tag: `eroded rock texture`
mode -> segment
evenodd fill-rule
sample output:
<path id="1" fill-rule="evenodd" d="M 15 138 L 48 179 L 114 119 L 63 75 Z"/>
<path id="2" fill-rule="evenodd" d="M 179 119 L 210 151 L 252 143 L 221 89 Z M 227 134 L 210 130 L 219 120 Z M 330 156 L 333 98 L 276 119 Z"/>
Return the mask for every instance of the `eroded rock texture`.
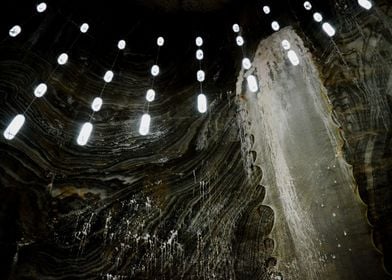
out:
<path id="1" fill-rule="evenodd" d="M 366 279 L 388 279 L 382 268 L 382 255 L 388 265 L 391 220 L 390 205 L 390 94 L 392 79 L 390 71 L 391 29 L 389 4 L 382 4 L 364 14 L 351 3 L 328 1 L 338 32 L 333 43 L 319 29 L 301 25 L 301 18 L 296 15 L 303 3 L 276 2 L 271 9 L 281 12 L 281 25 L 293 24 L 270 37 L 270 18 L 261 16 L 260 3 L 255 1 L 192 1 L 137 1 L 144 9 L 127 10 L 120 4 L 113 8 L 100 2 L 60 1 L 44 15 L 31 17 L 18 38 L 2 40 L 0 47 L 0 130 L 4 129 L 15 114 L 25 112 L 26 123 L 14 141 L 7 141 L 0 136 L 0 256 L 2 260 L 0 275 L 7 279 Z M 203 116 L 197 112 L 195 103 L 198 87 L 195 74 L 199 66 L 194 56 L 196 34 L 205 38 L 203 67 L 207 76 L 204 89 L 209 101 L 209 112 Z M 155 39 L 164 34 L 167 43 L 160 53 L 161 74 L 155 82 L 158 98 L 148 106 L 145 100 L 145 91 L 151 84 L 149 72 L 157 53 Z M 82 123 L 89 120 L 95 125 L 92 136 L 86 147 L 77 146 L 75 139 Z M 300 58 L 300 66 L 292 66 L 280 44 L 282 39 L 289 39 Z M 142 137 L 137 133 L 141 114 L 148 109 L 152 117 L 151 134 Z M 235 44 L 231 25 L 235 20 L 242 24 L 246 45 L 242 52 Z M 252 71 L 258 76 L 261 91 L 257 94 L 248 93 L 244 79 Z M 33 87 L 44 80 L 50 86 L 44 98 L 33 101 Z M 254 57 L 252 70 L 238 76 L 242 54 Z M 104 105 L 101 111 L 91 115 L 90 102 L 103 90 Z M 91 16 L 91 30 L 85 35 L 79 34 L 79 21 L 86 19 Z M 71 57 L 66 66 L 56 66 L 57 54 L 66 50 Z M 118 53 L 114 46 L 125 33 L 128 44 L 124 52 Z M 111 68 L 115 74 L 113 82 L 103 87 L 102 75 Z M 235 6 L 229 13 L 207 14 L 227 5 Z M 30 16 L 31 10 L 15 4 L 22 15 Z M 93 16 L 96 11 L 104 11 L 109 17 Z M 376 245 L 383 254 L 379 253 L 372 244 L 372 232 Z M 175 15 L 179 11 L 193 11 L 183 15 Z"/>

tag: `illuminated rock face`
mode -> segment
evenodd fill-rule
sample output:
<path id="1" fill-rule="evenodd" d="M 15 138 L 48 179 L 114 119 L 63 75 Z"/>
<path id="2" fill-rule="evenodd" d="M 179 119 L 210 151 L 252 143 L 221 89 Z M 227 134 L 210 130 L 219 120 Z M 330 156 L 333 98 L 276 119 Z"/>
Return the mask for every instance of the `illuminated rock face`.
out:
<path id="1" fill-rule="evenodd" d="M 272 208 L 275 215 L 274 228 L 270 236 L 276 243 L 274 255 L 279 260 L 277 269 L 290 279 L 387 279 L 382 267 L 381 255 L 373 247 L 370 233 L 371 229 L 365 216 L 366 208 L 358 196 L 357 189 L 350 166 L 346 163 L 342 149 L 344 143 L 338 125 L 332 118 L 331 105 L 328 101 L 328 91 L 324 86 L 312 56 L 301 40 L 291 28 L 286 28 L 260 43 L 254 61 L 255 67 L 240 77 L 237 87 L 238 101 L 240 108 L 241 129 L 246 137 L 243 142 L 254 142 L 247 152 L 256 154 L 256 165 L 262 169 L 263 173 L 262 185 L 266 187 L 266 198 L 264 203 Z M 246 76 L 256 72 L 260 85 L 260 91 L 256 94 L 243 90 Z M 296 67 L 291 64 L 287 55 L 287 51 L 279 47 L 285 38 L 291 43 L 291 49 L 300 55 L 300 63 Z"/>
<path id="2" fill-rule="evenodd" d="M 304 33 L 283 26 L 278 33 L 261 40 L 265 34 L 255 33 L 252 9 L 245 13 L 249 26 L 244 26 L 245 51 L 252 63 L 248 72 L 239 74 L 242 61 L 231 28 L 233 21 L 222 16 L 211 24 L 205 23 L 204 45 L 206 74 L 204 88 L 210 109 L 204 114 L 197 112 L 198 83 L 194 74 L 200 68 L 194 56 L 194 35 L 186 37 L 192 25 L 181 26 L 186 33 L 166 35 L 159 62 L 161 72 L 155 85 L 156 98 L 149 106 L 151 125 L 149 135 L 140 136 L 138 130 L 144 106 L 146 90 L 151 87 L 150 68 L 155 63 L 156 43 L 152 27 L 135 17 L 135 26 L 128 41 L 114 68 L 110 67 L 117 52 L 117 41 L 125 35 L 112 28 L 104 35 L 97 33 L 103 28 L 91 22 L 91 37 L 81 37 L 71 51 L 62 49 L 74 42 L 74 25 L 63 26 L 62 18 L 51 15 L 37 25 L 34 34 L 18 36 L 18 41 L 4 41 L 0 46 L 0 127 L 5 128 L 13 116 L 24 111 L 34 96 L 34 87 L 43 81 L 48 83 L 47 92 L 26 111 L 26 122 L 14 141 L 0 140 L 0 256 L 2 260 L 0 275 L 10 275 L 11 279 L 352 279 L 386 279 L 382 266 L 382 256 L 372 246 L 372 229 L 366 221 L 366 203 L 376 246 L 386 254 L 385 264 L 390 267 L 391 214 L 390 207 L 390 92 L 392 83 L 390 61 L 390 13 L 385 5 L 360 15 L 357 8 L 349 12 L 342 0 L 338 1 L 336 6 L 336 49 L 321 30 L 303 28 Z M 102 109 L 91 118 L 94 129 L 87 146 L 77 146 L 76 139 L 81 125 L 90 120 L 91 103 L 103 87 L 103 73 L 112 68 L 116 78 L 104 88 Z M 209 1 L 210 6 L 196 6 L 207 1 L 165 1 L 171 10 L 217 10 L 225 1 Z M 282 39 L 287 39 L 298 56 L 299 65 L 294 66 L 281 46 Z M 254 73 L 260 92 L 248 92 L 246 76 Z M 69 52 L 69 61 L 53 72 L 58 55 L 63 51 Z M 302 22 L 292 22 L 298 29 Z M 172 29 L 180 26 L 175 20 Z"/>

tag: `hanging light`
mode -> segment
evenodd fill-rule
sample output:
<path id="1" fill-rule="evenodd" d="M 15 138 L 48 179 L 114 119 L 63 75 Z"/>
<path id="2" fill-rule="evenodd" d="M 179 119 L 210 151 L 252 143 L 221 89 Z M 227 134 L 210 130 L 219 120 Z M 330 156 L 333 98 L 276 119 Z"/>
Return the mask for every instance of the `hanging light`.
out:
<path id="1" fill-rule="evenodd" d="M 313 14 L 313 19 L 317 22 L 321 22 L 323 19 L 322 15 L 319 13 L 317 12 Z"/>
<path id="2" fill-rule="evenodd" d="M 149 102 L 151 102 L 155 100 L 155 90 L 151 89 L 150 89 L 148 90 L 147 91 L 146 96 L 146 100 Z"/>
<path id="3" fill-rule="evenodd" d="M 67 63 L 68 59 L 68 54 L 64 53 L 60 54 L 57 60 L 57 61 L 59 65 L 63 65 Z"/>
<path id="4" fill-rule="evenodd" d="M 238 24 L 233 24 L 232 29 L 235 33 L 238 33 L 240 30 L 240 28 Z"/>
<path id="5" fill-rule="evenodd" d="M 336 33 L 334 27 L 330 24 L 328 22 L 324 22 L 326 23 L 323 23 L 322 27 L 325 32 L 329 37 L 333 37 L 335 34 Z"/>
<path id="6" fill-rule="evenodd" d="M 196 45 L 196 46 L 201 47 L 203 45 L 203 41 L 202 37 L 197 37 L 195 41 Z"/>
<path id="7" fill-rule="evenodd" d="M 35 88 L 34 93 L 34 94 L 37 98 L 41 98 L 40 97 L 44 96 L 47 91 L 47 85 L 45 83 L 41 83 Z"/>
<path id="8" fill-rule="evenodd" d="M 80 27 L 80 32 L 82 33 L 86 33 L 87 32 L 89 28 L 89 24 L 85 23 L 83 23 Z"/>
<path id="9" fill-rule="evenodd" d="M 139 132 L 142 135 L 147 135 L 149 132 L 151 119 L 150 115 L 146 113 L 147 114 L 143 114 L 140 125 Z"/>
<path id="10" fill-rule="evenodd" d="M 103 102 L 102 98 L 98 97 L 96 97 L 93 101 L 92 105 L 91 106 L 92 110 L 95 112 L 101 111 L 100 110 L 102 106 Z"/>
<path id="11" fill-rule="evenodd" d="M 312 8 L 312 6 L 310 2 L 309 1 L 305 1 L 304 4 L 304 8 L 307 10 L 311 10 Z"/>
<path id="12" fill-rule="evenodd" d="M 271 10 L 269 6 L 264 6 L 263 8 L 263 12 L 266 14 L 270 14 Z"/>
<path id="13" fill-rule="evenodd" d="M 247 78 L 247 82 L 249 90 L 252 92 L 257 92 L 259 88 L 258 89 L 258 85 L 256 77 L 253 75 L 249 75 Z"/>
<path id="14" fill-rule="evenodd" d="M 198 95 L 197 101 L 198 111 L 201 113 L 205 113 L 207 110 L 207 99 L 205 95 L 201 93 L 201 94 Z"/>
<path id="15" fill-rule="evenodd" d="M 242 63 L 242 65 L 245 70 L 249 70 L 250 69 L 252 65 L 250 60 L 248 59 L 250 58 L 245 58 L 247 57 L 243 58 Z"/>
<path id="16" fill-rule="evenodd" d="M 271 24 L 271 26 L 274 31 L 278 31 L 280 28 L 280 26 L 278 22 L 277 21 L 273 21 Z"/>
<path id="17" fill-rule="evenodd" d="M 287 40 L 283 40 L 281 44 L 282 44 L 282 46 L 285 50 L 289 50 L 291 47 L 291 45 L 289 41 Z"/>
<path id="18" fill-rule="evenodd" d="M 91 133 L 93 129 L 93 125 L 89 122 L 85 122 L 87 123 L 84 123 L 81 129 L 78 137 L 77 140 L 78 145 L 82 146 L 86 145 L 90 137 Z"/>
<path id="19" fill-rule="evenodd" d="M 151 69 L 151 74 L 154 76 L 158 76 L 160 72 L 160 69 L 158 65 L 153 65 Z"/>
<path id="20" fill-rule="evenodd" d="M 126 45 L 126 41 L 124 40 L 120 40 L 117 45 L 118 49 L 121 50 L 125 49 Z"/>
<path id="21" fill-rule="evenodd" d="M 9 31 L 9 35 L 10 37 L 14 37 L 18 36 L 21 32 L 22 30 L 20 26 L 18 25 L 16 25 L 12 27 Z"/>
<path id="22" fill-rule="evenodd" d="M 161 47 L 162 46 L 164 45 L 164 38 L 162 37 L 158 37 L 157 41 L 157 45 Z"/>
<path id="23" fill-rule="evenodd" d="M 113 71 L 109 70 L 107 71 L 106 72 L 104 76 L 104 78 L 103 78 L 106 83 L 110 83 L 112 80 L 114 76 L 114 75 Z"/>
<path id="24" fill-rule="evenodd" d="M 292 64 L 292 65 L 296 66 L 299 65 L 300 61 L 299 63 L 299 59 L 295 51 L 291 50 L 289 50 L 288 53 L 288 57 L 290 61 Z"/>
<path id="25" fill-rule="evenodd" d="M 199 82 L 203 82 L 205 79 L 205 72 L 203 70 L 199 70 L 197 73 L 197 79 Z"/>
<path id="26" fill-rule="evenodd" d="M 36 6 L 36 9 L 38 13 L 43 13 L 47 8 L 47 4 L 44 2 L 41 3 Z"/>
<path id="27" fill-rule="evenodd" d="M 236 44 L 239 46 L 243 46 L 244 42 L 244 41 L 243 37 L 239 35 L 239 36 L 236 37 Z"/>
<path id="28" fill-rule="evenodd" d="M 373 5 L 371 4 L 373 3 L 367 0 L 358 0 L 358 4 L 362 7 L 368 10 L 370 10 L 371 9 Z"/>
<path id="29" fill-rule="evenodd" d="M 196 52 L 196 58 L 199 60 L 203 60 L 204 56 L 204 52 L 200 49 L 199 48 Z"/>
<path id="30" fill-rule="evenodd" d="M 14 117 L 14 118 L 11 122 L 6 129 L 3 134 L 4 138 L 8 140 L 12 140 L 17 134 L 23 125 L 25 121 L 25 119 L 24 115 L 20 114 Z"/>

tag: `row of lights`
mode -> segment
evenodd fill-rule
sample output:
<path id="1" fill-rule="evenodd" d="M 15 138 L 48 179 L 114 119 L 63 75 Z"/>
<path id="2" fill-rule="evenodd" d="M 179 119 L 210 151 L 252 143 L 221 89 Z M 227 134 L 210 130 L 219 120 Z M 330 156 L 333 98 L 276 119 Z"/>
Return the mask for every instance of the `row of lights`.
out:
<path id="1" fill-rule="evenodd" d="M 204 54 L 201 48 L 196 51 L 196 57 L 200 62 L 200 68 L 197 72 L 197 80 L 199 81 L 201 90 L 197 100 L 199 113 L 205 113 L 207 110 L 207 98 L 202 92 L 202 84 L 205 79 L 205 73 L 201 68 L 201 62 L 204 58 Z M 24 114 L 17 114 L 4 131 L 3 136 L 8 140 L 12 140 L 23 126 L 25 122 L 25 118 Z M 82 146 L 86 144 L 93 130 L 93 126 L 89 121 L 83 124 L 76 142 Z M 288 58 L 293 65 L 299 65 L 299 59 L 296 53 L 291 49 L 291 45 L 289 41 L 283 39 L 282 46 L 287 52 Z M 151 117 L 146 113 L 142 115 L 139 131 L 140 135 L 147 135 L 149 132 Z M 44 96 L 48 89 L 47 83 L 41 83 L 35 87 L 34 92 L 35 98 L 40 98 Z M 257 92 L 259 89 L 257 80 L 254 75 L 248 75 L 247 79 L 248 87 L 251 92 Z M 237 23 L 232 26 L 233 31 L 238 34 L 236 37 L 236 44 L 243 49 L 244 40 L 240 32 L 240 27 Z M 91 107 L 94 112 L 100 111 L 103 103 L 101 96 L 93 99 Z M 323 22 L 322 27 L 328 36 L 333 37 L 336 32 L 332 25 L 327 22 Z M 22 31 L 21 25 L 15 25 L 9 31 L 9 37 L 17 37 Z M 68 61 L 69 57 L 67 53 L 61 53 L 56 60 L 59 65 L 65 65 Z M 155 91 L 153 87 L 146 92 L 146 99 L 149 103 L 155 100 Z M 358 4 L 365 9 L 370 10 L 373 5 L 369 0 L 358 0 Z M 47 10 L 47 5 L 44 1 L 36 5 L 36 11 L 41 14 Z M 107 70 L 103 78 L 106 83 L 110 83 L 113 79 L 114 75 L 113 71 Z M 249 59 L 244 56 L 242 62 L 242 66 L 245 70 L 249 70 L 252 65 Z M 151 74 L 154 78 L 159 75 L 160 69 L 158 65 L 154 64 L 151 69 Z M 322 13 L 316 12 L 313 15 L 313 19 L 317 22 L 321 23 L 323 19 Z M 271 29 L 275 31 L 280 31 L 280 24 L 276 21 L 271 21 Z M 83 23 L 80 27 L 80 33 L 87 33 L 89 29 L 88 23 Z M 117 45 L 119 50 L 125 49 L 127 43 L 123 40 L 120 40 Z M 308 0 L 303 3 L 305 9 L 309 11 L 312 9 L 312 5 Z M 160 36 L 157 40 L 157 44 L 160 49 L 164 44 L 164 38 Z M 196 46 L 201 47 L 203 44 L 203 39 L 200 37 L 196 37 Z M 263 8 L 263 12 L 267 15 L 271 13 L 270 7 L 266 5 Z"/>
<path id="2" fill-rule="evenodd" d="M 158 51 L 156 62 L 151 68 L 150 72 L 152 76 L 152 84 L 151 88 L 147 90 L 146 94 L 146 98 L 147 102 L 152 102 L 156 99 L 155 98 L 156 93 L 154 89 L 154 84 L 155 78 L 159 75 L 160 71 L 160 69 L 158 65 L 158 61 L 160 49 L 164 44 L 165 42 L 163 37 L 158 37 L 157 41 Z M 150 129 L 151 117 L 149 113 L 147 112 L 143 114 L 141 118 L 139 130 L 139 134 L 144 136 L 148 134 Z"/>
<path id="3" fill-rule="evenodd" d="M 197 78 L 198 83 L 199 81 L 200 87 L 200 92 L 197 98 L 197 106 L 198 110 L 201 114 L 206 112 L 208 107 L 207 103 L 207 99 L 205 94 L 203 94 L 203 83 L 205 79 L 205 73 L 202 69 L 202 61 L 204 58 L 204 53 L 202 49 L 201 48 L 203 45 L 203 41 L 202 37 L 198 37 L 195 39 L 195 43 L 198 48 L 196 51 L 196 58 L 199 62 L 199 69 L 196 74 Z"/>

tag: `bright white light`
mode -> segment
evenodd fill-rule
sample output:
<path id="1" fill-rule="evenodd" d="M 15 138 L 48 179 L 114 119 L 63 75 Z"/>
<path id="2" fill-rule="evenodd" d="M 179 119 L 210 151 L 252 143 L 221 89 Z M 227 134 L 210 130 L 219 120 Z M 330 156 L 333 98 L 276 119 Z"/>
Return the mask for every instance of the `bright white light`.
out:
<path id="1" fill-rule="evenodd" d="M 245 70 L 249 70 L 250 69 L 252 65 L 250 60 L 248 59 L 250 58 L 244 58 L 242 61 L 242 65 Z"/>
<path id="2" fill-rule="evenodd" d="M 244 41 L 243 37 L 239 35 L 239 36 L 236 37 L 236 44 L 239 46 L 243 46 L 244 42 Z"/>
<path id="3" fill-rule="evenodd" d="M 151 118 L 149 114 L 143 114 L 140 125 L 139 132 L 142 135 L 147 135 L 149 133 Z"/>
<path id="4" fill-rule="evenodd" d="M 57 61 L 59 65 L 63 65 L 67 63 L 68 59 L 68 54 L 64 53 L 60 54 L 57 60 Z"/>
<path id="5" fill-rule="evenodd" d="M 89 122 L 85 122 L 87 123 L 84 123 L 81 129 L 78 137 L 77 140 L 78 145 L 82 146 L 86 145 L 90 137 L 93 127 L 93 125 Z"/>
<path id="6" fill-rule="evenodd" d="M 80 32 L 85 33 L 88 31 L 89 27 L 90 26 L 86 23 L 83 23 L 80 27 Z"/>
<path id="7" fill-rule="evenodd" d="M 110 70 L 106 71 L 106 72 L 104 76 L 104 78 L 103 78 L 106 83 L 110 83 L 112 80 L 114 76 L 114 73 Z"/>
<path id="8" fill-rule="evenodd" d="M 201 37 L 197 37 L 195 41 L 196 45 L 196 46 L 201 47 L 203 44 L 203 39 Z"/>
<path id="9" fill-rule="evenodd" d="M 149 102 L 151 102 L 155 100 L 155 94 L 156 94 L 154 90 L 152 89 L 148 89 L 150 90 L 147 90 L 146 96 L 146 100 Z"/>
<path id="10" fill-rule="evenodd" d="M 362 7 L 368 10 L 370 10 L 372 7 L 373 6 L 371 2 L 367 0 L 358 0 L 358 4 Z"/>
<path id="11" fill-rule="evenodd" d="M 317 12 L 313 14 L 313 17 L 316 22 L 321 22 L 323 19 L 322 15 L 319 13 Z"/>
<path id="12" fill-rule="evenodd" d="M 47 4 L 44 2 L 41 3 L 36 6 L 36 9 L 39 14 L 40 13 L 44 12 L 47 8 Z"/>
<path id="13" fill-rule="evenodd" d="M 289 50 L 288 53 L 288 57 L 290 61 L 292 64 L 293 65 L 295 66 L 299 65 L 299 59 L 295 51 L 291 50 Z"/>
<path id="14" fill-rule="evenodd" d="M 162 46 L 164 45 L 164 38 L 162 37 L 158 37 L 157 41 L 157 45 L 161 47 Z"/>
<path id="15" fill-rule="evenodd" d="M 283 40 L 281 44 L 282 44 L 282 46 L 285 50 L 289 50 L 291 47 L 291 45 L 289 41 L 287 40 Z"/>
<path id="16" fill-rule="evenodd" d="M 125 49 L 126 45 L 126 41 L 125 40 L 121 40 L 119 41 L 117 46 L 119 50 L 121 50 Z"/>
<path id="17" fill-rule="evenodd" d="M 153 76 L 157 76 L 159 75 L 160 69 L 158 65 L 153 65 L 151 69 L 151 73 Z"/>
<path id="18" fill-rule="evenodd" d="M 203 82 L 205 79 L 205 72 L 203 70 L 199 70 L 197 73 L 197 79 L 199 82 Z"/>
<path id="19" fill-rule="evenodd" d="M 198 95 L 197 101 L 198 111 L 201 113 L 205 113 L 207 110 L 207 99 L 205 95 L 201 93 L 201 94 Z"/>
<path id="20" fill-rule="evenodd" d="M 263 7 L 263 11 L 265 14 L 269 14 L 271 11 L 269 6 L 265 6 Z"/>
<path id="21" fill-rule="evenodd" d="M 14 117 L 14 118 L 11 122 L 6 129 L 3 134 L 6 140 L 12 140 L 17 134 L 23 125 L 25 121 L 25 119 L 24 115 L 20 114 Z"/>
<path id="22" fill-rule="evenodd" d="M 100 110 L 102 106 L 103 102 L 102 98 L 98 97 L 96 97 L 93 101 L 92 105 L 91 106 L 92 110 L 96 112 L 100 111 Z"/>
<path id="23" fill-rule="evenodd" d="M 196 58 L 199 60 L 203 60 L 204 56 L 204 52 L 200 49 L 199 48 L 196 52 Z"/>
<path id="24" fill-rule="evenodd" d="M 312 8 L 312 6 L 310 2 L 309 1 L 305 1 L 304 4 L 304 8 L 307 10 L 311 10 Z"/>
<path id="25" fill-rule="evenodd" d="M 271 24 L 271 26 L 274 31 L 278 31 L 280 28 L 280 26 L 278 22 L 277 21 L 273 21 Z"/>
<path id="26" fill-rule="evenodd" d="M 34 93 L 34 95 L 39 98 L 43 96 L 47 91 L 47 85 L 45 83 L 41 83 L 35 88 Z"/>
<path id="27" fill-rule="evenodd" d="M 248 87 L 251 92 L 257 92 L 259 88 L 258 89 L 258 85 L 256 77 L 253 75 L 249 75 L 247 78 Z"/>
<path id="28" fill-rule="evenodd" d="M 235 33 L 238 33 L 240 30 L 240 28 L 238 24 L 233 24 L 232 28 Z"/>
<path id="29" fill-rule="evenodd" d="M 10 37 L 14 37 L 18 36 L 21 32 L 22 30 L 20 26 L 18 25 L 16 25 L 12 27 L 9 31 L 9 35 Z"/>
<path id="30" fill-rule="evenodd" d="M 336 33 L 334 27 L 327 22 L 325 22 L 322 26 L 323 30 L 326 32 L 329 37 L 333 37 L 335 34 Z"/>

